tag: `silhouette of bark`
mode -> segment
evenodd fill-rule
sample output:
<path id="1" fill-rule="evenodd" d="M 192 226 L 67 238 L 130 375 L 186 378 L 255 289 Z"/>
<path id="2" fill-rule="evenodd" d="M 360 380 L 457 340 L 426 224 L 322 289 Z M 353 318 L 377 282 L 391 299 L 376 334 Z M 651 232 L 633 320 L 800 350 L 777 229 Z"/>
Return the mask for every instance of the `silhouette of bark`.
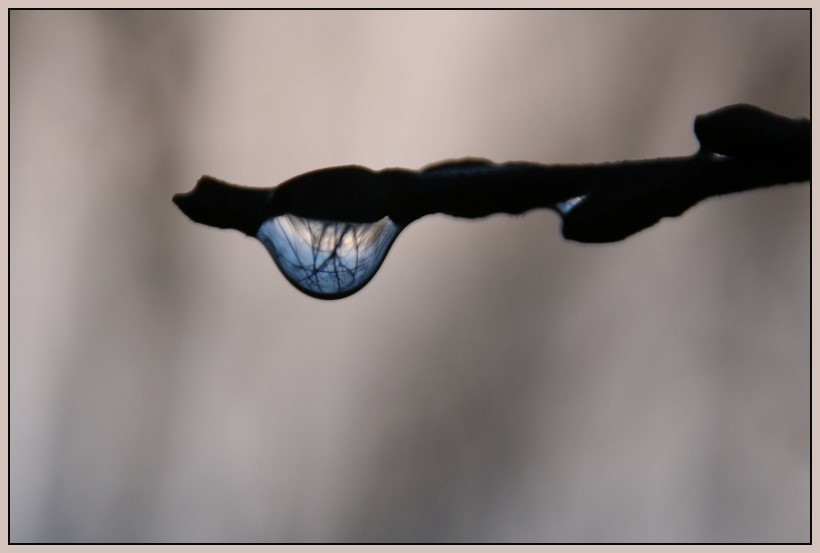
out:
<path id="1" fill-rule="evenodd" d="M 423 216 L 438 213 L 465 218 L 476 218 L 498 213 L 518 214 L 537 208 L 554 209 L 562 218 L 562 234 L 566 239 L 589 243 L 607 243 L 622 240 L 657 223 L 661 218 L 678 216 L 705 198 L 752 189 L 809 180 L 810 176 L 810 120 L 785 118 L 753 106 L 738 104 L 696 117 L 694 130 L 702 148 L 693 156 L 585 165 L 546 165 L 524 162 L 497 164 L 476 158 L 442 162 L 417 172 L 394 168 L 378 171 L 358 166 L 333 167 L 309 172 L 291 179 L 274 188 L 258 189 L 240 187 L 204 175 L 190 193 L 174 195 L 173 201 L 191 220 L 211 226 L 236 229 L 263 242 L 287 280 L 303 292 L 320 299 L 339 299 L 355 293 L 371 280 L 401 230 Z"/>
<path id="2" fill-rule="evenodd" d="M 471 219 L 497 213 L 519 214 L 537 208 L 554 208 L 563 218 L 562 234 L 567 239 L 583 242 L 615 242 L 657 223 L 663 217 L 678 216 L 705 198 L 762 187 L 806 181 L 810 178 L 810 120 L 783 117 L 742 103 L 696 117 L 695 132 L 702 146 L 698 153 L 685 157 L 584 165 L 545 165 L 523 162 L 497 164 L 477 158 L 443 162 L 418 172 L 402 169 L 371 170 L 357 165 L 316 170 L 290 179 L 274 189 L 242 188 L 205 175 L 191 193 L 174 195 L 174 201 L 191 220 L 220 228 L 234 228 L 254 237 L 263 222 L 286 213 L 316 220 L 370 223 L 389 216 L 401 228 L 426 215 L 440 213 Z M 569 204 L 563 203 L 577 198 L 584 198 Z"/>

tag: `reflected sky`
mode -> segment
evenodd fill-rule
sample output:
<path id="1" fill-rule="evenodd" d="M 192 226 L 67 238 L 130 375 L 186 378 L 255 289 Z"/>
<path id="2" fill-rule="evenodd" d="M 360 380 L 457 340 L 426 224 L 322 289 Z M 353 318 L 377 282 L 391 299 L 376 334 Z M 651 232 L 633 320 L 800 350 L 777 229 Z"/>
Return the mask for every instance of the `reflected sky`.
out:
<path id="1" fill-rule="evenodd" d="M 263 243 L 286 278 L 300 290 L 312 296 L 324 299 L 335 299 L 345 297 L 359 290 L 372 278 L 382 263 L 393 242 L 401 230 L 388 216 L 374 223 L 353 223 L 313 220 L 291 215 L 284 215 L 267 220 L 260 227 L 256 237 Z"/>
<path id="2" fill-rule="evenodd" d="M 554 209 L 559 212 L 563 216 L 569 214 L 578 204 L 586 198 L 586 196 L 581 196 L 572 198 L 565 201 L 559 202 L 554 205 Z"/>

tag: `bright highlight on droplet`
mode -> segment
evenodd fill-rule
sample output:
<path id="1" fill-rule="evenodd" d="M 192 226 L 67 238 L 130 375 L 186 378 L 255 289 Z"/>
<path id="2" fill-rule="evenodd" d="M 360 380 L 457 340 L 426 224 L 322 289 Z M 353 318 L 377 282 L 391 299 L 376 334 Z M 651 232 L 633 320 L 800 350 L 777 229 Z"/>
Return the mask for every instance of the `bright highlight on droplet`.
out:
<path id="1" fill-rule="evenodd" d="M 563 216 L 569 214 L 574 208 L 586 198 L 586 196 L 579 196 L 554 204 L 554 209 L 559 212 Z"/>
<path id="2" fill-rule="evenodd" d="M 342 298 L 356 292 L 369 282 L 379 268 L 401 228 L 387 217 L 373 223 L 353 223 L 313 220 L 291 215 L 283 215 L 265 221 L 260 227 L 256 236 L 265 246 L 286 278 L 300 290 L 312 296 L 324 299 Z"/>

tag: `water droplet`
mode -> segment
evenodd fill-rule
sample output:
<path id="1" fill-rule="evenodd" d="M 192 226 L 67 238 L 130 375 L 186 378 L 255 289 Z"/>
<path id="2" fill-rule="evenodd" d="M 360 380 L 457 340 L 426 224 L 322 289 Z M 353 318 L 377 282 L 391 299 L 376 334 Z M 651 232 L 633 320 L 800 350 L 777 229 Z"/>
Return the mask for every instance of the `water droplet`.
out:
<path id="1" fill-rule="evenodd" d="M 586 198 L 586 196 L 579 196 L 563 201 L 554 204 L 554 209 L 559 212 L 563 216 L 568 215 L 574 208 Z"/>
<path id="2" fill-rule="evenodd" d="M 373 223 L 354 223 L 314 220 L 291 215 L 283 215 L 265 221 L 260 227 L 256 236 L 263 243 L 286 278 L 301 291 L 321 299 L 338 299 L 353 294 L 369 282 L 380 266 L 401 228 L 387 217 Z"/>

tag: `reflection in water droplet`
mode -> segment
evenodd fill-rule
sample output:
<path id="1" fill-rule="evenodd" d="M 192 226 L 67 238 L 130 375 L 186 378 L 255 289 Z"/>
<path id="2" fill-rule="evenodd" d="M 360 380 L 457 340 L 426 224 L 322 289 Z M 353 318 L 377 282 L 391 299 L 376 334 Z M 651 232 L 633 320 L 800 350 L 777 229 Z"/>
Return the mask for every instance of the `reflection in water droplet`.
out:
<path id="1" fill-rule="evenodd" d="M 579 196 L 554 204 L 554 209 L 558 211 L 562 216 L 569 214 L 574 208 L 586 198 L 586 196 Z"/>
<path id="2" fill-rule="evenodd" d="M 314 297 L 325 299 L 335 299 L 345 297 L 361 289 L 373 276 L 380 266 L 401 228 L 387 217 L 373 223 L 353 223 L 313 220 L 291 215 L 283 215 L 265 221 L 258 230 L 257 237 L 265 246 L 286 278 L 300 290 Z"/>

